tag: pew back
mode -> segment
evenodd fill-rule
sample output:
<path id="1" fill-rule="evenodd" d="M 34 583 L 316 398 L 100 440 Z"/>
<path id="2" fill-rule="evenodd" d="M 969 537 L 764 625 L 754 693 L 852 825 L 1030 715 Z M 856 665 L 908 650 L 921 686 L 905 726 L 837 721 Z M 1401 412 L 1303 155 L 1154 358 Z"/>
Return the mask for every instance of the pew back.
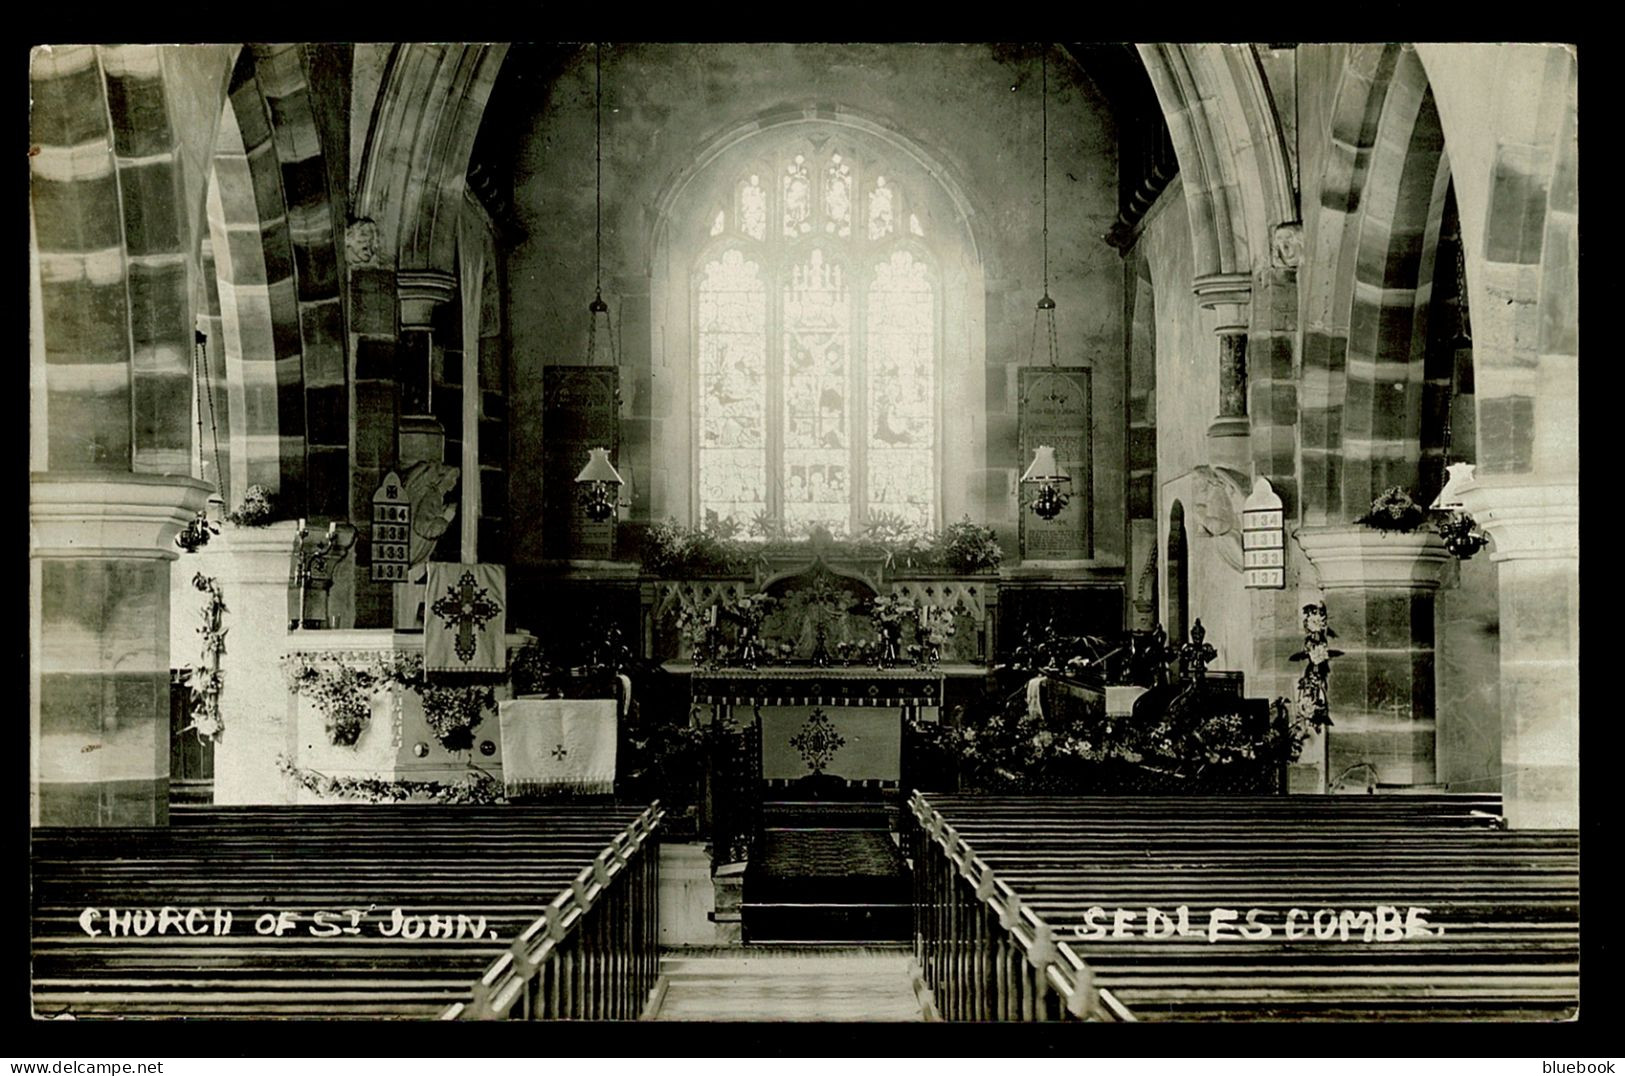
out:
<path id="1" fill-rule="evenodd" d="M 483 972 L 605 853 L 625 844 L 629 830 L 652 828 L 653 809 L 617 806 L 474 806 L 337 804 L 289 807 L 177 807 L 165 829 L 37 829 L 32 839 L 34 1004 L 39 1016 L 112 1017 L 298 1017 L 433 1018 L 473 1001 Z"/>
<path id="2" fill-rule="evenodd" d="M 977 959 L 961 960 L 966 939 L 998 938 L 977 917 L 1010 922 L 1029 959 L 1036 940 L 1063 1001 L 1080 1015 L 1127 1019 L 1558 1019 L 1575 1011 L 1578 994 L 1578 841 L 1574 832 L 1506 832 L 1496 796 L 1400 795 L 1377 797 L 930 797 L 914 798 L 921 856 L 954 864 L 922 898 L 934 906 L 915 935 L 960 1015 L 975 1016 L 980 994 L 960 981 L 982 975 Z M 964 903 L 980 889 L 984 911 Z M 958 908 L 939 925 L 943 907 Z"/>

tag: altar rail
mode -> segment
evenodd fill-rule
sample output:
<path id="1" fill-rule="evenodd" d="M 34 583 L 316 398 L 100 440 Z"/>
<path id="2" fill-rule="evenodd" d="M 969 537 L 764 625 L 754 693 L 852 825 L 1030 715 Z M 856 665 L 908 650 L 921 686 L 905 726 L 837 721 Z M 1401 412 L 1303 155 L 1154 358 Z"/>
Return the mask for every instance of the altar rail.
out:
<path id="1" fill-rule="evenodd" d="M 566 948 L 592 967 L 587 980 L 606 998 L 652 985 L 654 922 L 627 918 L 630 901 L 604 892 L 634 890 L 645 914 L 653 905 L 653 850 L 643 851 L 659 818 L 658 807 L 325 803 L 318 806 L 174 808 L 167 829 L 40 829 L 33 834 L 33 999 L 36 1015 L 87 1018 L 433 1018 L 470 1007 L 493 984 L 489 967 L 541 918 L 564 928 Z M 613 1010 L 637 1015 L 630 1000 Z"/>
<path id="2" fill-rule="evenodd" d="M 1578 1003 L 1578 848 L 1574 832 L 1509 832 L 1502 830 L 1498 795 L 1230 797 L 972 797 L 914 794 L 910 835 L 916 877 L 916 954 L 938 1009 L 946 1019 L 1039 1020 L 1068 1017 L 1095 1020 L 1564 1019 Z M 1359 919 L 1345 937 L 1340 912 L 1418 909 L 1428 926 L 1416 933 L 1363 935 Z M 1183 904 L 1193 931 L 1147 930 L 1147 907 L 1173 919 Z M 1252 908 L 1274 934 L 1241 936 Z M 1213 941 L 1208 929 L 1222 918 L 1230 927 Z M 1213 916 L 1214 909 L 1236 910 L 1237 919 Z M 1134 913 L 1118 928 L 1116 910 Z"/>
<path id="3" fill-rule="evenodd" d="M 555 1019 L 634 1020 L 645 1010 L 659 976 L 658 925 L 658 845 L 651 839 L 665 815 L 657 800 L 624 830 L 550 902 L 544 913 L 516 936 L 508 951 L 493 961 L 473 987 L 473 1000 L 450 1005 L 441 1016 L 442 1020 Z"/>

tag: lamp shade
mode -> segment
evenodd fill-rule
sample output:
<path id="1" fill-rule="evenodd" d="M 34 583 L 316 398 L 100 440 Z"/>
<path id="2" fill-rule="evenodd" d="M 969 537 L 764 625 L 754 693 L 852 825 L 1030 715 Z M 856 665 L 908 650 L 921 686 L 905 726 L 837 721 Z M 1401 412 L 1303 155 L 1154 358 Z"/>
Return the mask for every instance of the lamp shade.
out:
<path id="1" fill-rule="evenodd" d="M 623 484 L 623 480 L 610 461 L 606 448 L 592 448 L 589 461 L 576 477 L 576 482 L 606 482 L 618 485 Z"/>
<path id="2" fill-rule="evenodd" d="M 1069 476 L 1059 468 L 1054 447 L 1046 445 L 1038 445 L 1033 460 L 1020 480 L 1025 483 L 1040 483 L 1070 482 Z"/>
<path id="3" fill-rule="evenodd" d="M 1448 480 L 1431 507 L 1434 511 L 1460 511 L 1465 507 L 1461 499 L 1462 492 L 1476 485 L 1475 466 L 1467 463 L 1455 463 L 1447 467 Z"/>

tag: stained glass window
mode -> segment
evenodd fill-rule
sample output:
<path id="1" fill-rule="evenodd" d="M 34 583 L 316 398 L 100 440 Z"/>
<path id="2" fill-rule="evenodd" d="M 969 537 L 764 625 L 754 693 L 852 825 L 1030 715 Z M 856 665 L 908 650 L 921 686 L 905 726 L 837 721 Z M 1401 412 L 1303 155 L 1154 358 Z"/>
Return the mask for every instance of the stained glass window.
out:
<path id="1" fill-rule="evenodd" d="M 851 231 L 851 208 L 852 168 L 838 153 L 832 155 L 830 163 L 825 170 L 824 207 L 826 217 L 825 230 L 842 238 L 850 237 Z"/>
<path id="2" fill-rule="evenodd" d="M 732 518 L 748 530 L 758 519 L 795 535 L 819 525 L 838 535 L 854 532 L 881 513 L 925 530 L 936 525 L 938 298 L 920 227 L 909 193 L 863 158 L 815 141 L 760 163 L 756 172 L 736 175 L 733 239 L 721 239 L 698 264 L 698 506 L 701 517 Z"/>
<path id="3" fill-rule="evenodd" d="M 767 223 L 767 190 L 761 186 L 759 175 L 754 174 L 740 184 L 738 216 L 740 230 L 751 238 L 760 240 L 765 238 Z"/>
<path id="4" fill-rule="evenodd" d="M 851 515 L 849 472 L 851 441 L 847 420 L 850 395 L 848 351 L 851 345 L 851 309 L 842 265 L 826 260 L 822 250 L 814 249 L 804 263 L 792 265 L 783 289 L 783 461 L 783 522 L 793 532 L 813 523 L 826 525 L 833 533 L 845 531 Z"/>
<path id="5" fill-rule="evenodd" d="M 869 194 L 868 225 L 868 235 L 871 240 L 883 238 L 894 231 L 893 189 L 888 186 L 884 175 L 876 178 L 876 186 Z"/>
<path id="6" fill-rule="evenodd" d="M 924 265 L 906 250 L 898 250 L 876 266 L 867 297 L 867 507 L 870 513 L 898 516 L 913 525 L 926 529 L 932 524 L 935 405 L 934 380 L 934 309 L 932 285 Z"/>
<path id="7" fill-rule="evenodd" d="M 746 259 L 740 250 L 729 250 L 705 265 L 698 291 L 700 408 L 699 421 L 699 478 L 701 514 L 748 521 L 766 509 L 767 418 L 767 287 L 757 264 Z"/>
<path id="8" fill-rule="evenodd" d="M 783 184 L 783 235 L 793 238 L 811 231 L 811 191 L 808 165 L 804 155 L 798 154 L 787 164 Z"/>

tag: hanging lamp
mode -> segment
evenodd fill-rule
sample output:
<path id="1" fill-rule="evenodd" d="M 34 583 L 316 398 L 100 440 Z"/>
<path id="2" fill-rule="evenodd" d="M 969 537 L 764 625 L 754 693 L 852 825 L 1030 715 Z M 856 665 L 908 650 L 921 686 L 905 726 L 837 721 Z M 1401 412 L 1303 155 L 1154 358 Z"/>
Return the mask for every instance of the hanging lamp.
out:
<path id="1" fill-rule="evenodd" d="M 1037 341 L 1042 327 L 1046 340 L 1049 367 L 1058 367 L 1058 346 L 1055 314 L 1057 305 L 1049 293 L 1047 168 L 1048 164 L 1047 85 L 1047 44 L 1042 54 L 1042 93 L 1041 97 L 1043 162 L 1042 185 L 1042 213 L 1043 295 L 1036 305 L 1032 339 L 1029 352 L 1029 365 L 1035 364 Z M 1071 477 L 1059 466 L 1053 445 L 1038 445 L 1034 457 L 1021 478 L 1021 486 L 1026 492 L 1028 505 L 1039 518 L 1050 521 L 1057 517 L 1070 500 Z"/>
<path id="2" fill-rule="evenodd" d="M 597 365 L 599 345 L 599 322 L 602 317 L 610 365 L 618 368 L 618 359 L 609 309 L 602 297 L 602 121 L 601 43 L 595 44 L 595 298 L 589 305 L 590 321 L 586 365 Z M 586 516 L 594 522 L 603 523 L 615 518 L 624 481 L 611 462 L 608 448 L 591 448 L 588 463 L 575 478 Z"/>

